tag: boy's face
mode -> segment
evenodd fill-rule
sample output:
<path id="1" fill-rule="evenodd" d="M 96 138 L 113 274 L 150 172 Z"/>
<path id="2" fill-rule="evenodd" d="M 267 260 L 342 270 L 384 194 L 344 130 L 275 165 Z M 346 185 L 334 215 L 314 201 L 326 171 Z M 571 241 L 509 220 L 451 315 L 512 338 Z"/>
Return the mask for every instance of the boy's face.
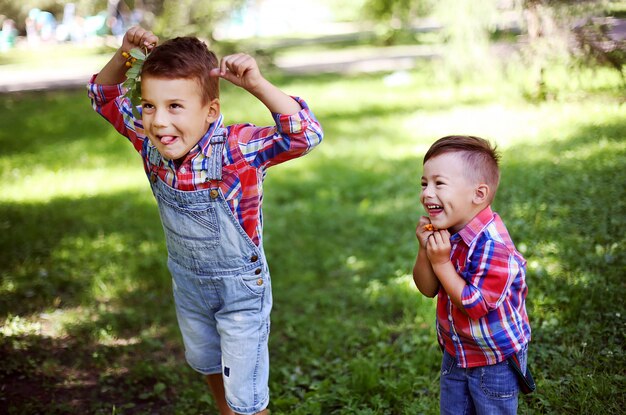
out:
<path id="1" fill-rule="evenodd" d="M 166 159 L 177 160 L 185 157 L 204 135 L 211 123 L 219 117 L 219 101 L 216 99 L 205 104 L 202 103 L 200 87 L 194 79 L 170 79 L 147 76 L 142 78 L 142 118 L 146 134 L 151 142 Z"/>
<path id="2" fill-rule="evenodd" d="M 420 199 L 433 225 L 439 229 L 448 229 L 451 233 L 455 233 L 462 229 L 483 207 L 476 200 L 477 184 L 471 183 L 467 178 L 472 176 L 463 172 L 467 167 L 459 152 L 451 152 L 438 155 L 430 159 L 424 164 L 421 182 L 422 189 Z"/>

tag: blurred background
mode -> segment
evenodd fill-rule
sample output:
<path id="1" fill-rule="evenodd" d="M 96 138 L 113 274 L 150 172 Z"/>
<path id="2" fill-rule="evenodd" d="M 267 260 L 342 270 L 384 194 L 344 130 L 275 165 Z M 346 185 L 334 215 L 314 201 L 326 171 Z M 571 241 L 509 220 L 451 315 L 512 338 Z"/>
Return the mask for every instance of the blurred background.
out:
<path id="1" fill-rule="evenodd" d="M 91 108 L 84 85 L 110 58 L 128 27 L 139 23 L 164 39 L 180 35 L 199 35 L 221 56 L 240 50 L 256 57 L 264 74 L 285 92 L 304 98 L 324 128 L 324 142 L 307 156 L 269 169 L 264 186 L 265 247 L 272 274 L 274 302 L 270 340 L 272 415 L 375 415 L 438 414 L 440 353 L 435 334 L 435 300 L 421 296 L 413 284 L 411 272 L 417 251 L 415 228 L 423 210 L 419 202 L 422 155 L 438 137 L 453 134 L 479 135 L 496 143 L 501 153 L 501 184 L 493 207 L 503 218 L 519 251 L 527 258 L 528 310 L 532 331 L 529 360 L 539 390 L 519 398 L 521 414 L 622 414 L 626 405 L 626 184 L 626 0 L 489 0 L 143 0 L 0 0 L 0 391 L 0 414 L 217 414 L 202 377 L 187 367 L 175 317 L 164 239 L 155 203 L 136 151 Z M 268 110 L 243 90 L 222 81 L 220 99 L 226 123 L 272 124 Z"/>
<path id="2" fill-rule="evenodd" d="M 523 68 L 523 79 L 516 78 L 524 92 L 542 100 L 548 93 L 545 69 L 552 64 L 606 66 L 623 76 L 626 32 L 625 1 L 611 0 L 562 1 L 552 0 L 488 0 L 476 2 L 465 0 L 349 0 L 342 2 L 327 0 L 304 0 L 296 2 L 285 0 L 200 0 L 196 1 L 150 0 L 67 1 L 57 0 L 0 0 L 0 73 L 4 90 L 27 88 L 19 85 L 35 75 L 29 71 L 43 65 L 51 78 L 64 76 L 61 72 L 83 75 L 88 69 L 96 70 L 102 63 L 92 55 L 103 54 L 102 59 L 118 46 L 125 31 L 132 25 L 143 25 L 164 39 L 180 35 L 195 35 L 204 39 L 221 55 L 242 49 L 262 60 L 267 67 L 275 67 L 285 73 L 320 72 L 343 73 L 410 70 L 426 60 L 438 60 L 440 71 L 457 79 L 475 76 L 486 78 L 507 76 Z M 402 74 L 398 76 L 394 82 L 401 82 Z"/>

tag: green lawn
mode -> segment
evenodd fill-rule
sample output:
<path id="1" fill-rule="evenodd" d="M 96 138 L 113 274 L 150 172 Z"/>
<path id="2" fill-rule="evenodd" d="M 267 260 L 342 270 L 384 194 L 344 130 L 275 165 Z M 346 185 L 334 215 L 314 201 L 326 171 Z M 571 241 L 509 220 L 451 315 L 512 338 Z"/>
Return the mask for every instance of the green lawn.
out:
<path id="1" fill-rule="evenodd" d="M 535 394 L 520 398 L 520 413 L 579 414 L 620 413 L 626 403 L 626 308 L 624 304 L 626 197 L 626 108 L 616 75 L 601 70 L 577 75 L 555 70 L 547 75 L 557 99 L 536 105 L 521 100 L 517 85 L 495 82 L 450 84 L 432 68 L 413 72 L 407 85 L 386 87 L 384 75 L 275 78 L 286 91 L 306 98 L 325 129 L 325 142 L 308 156 L 269 170 L 265 187 L 265 244 L 272 272 L 275 300 L 270 341 L 272 414 L 438 414 L 438 367 L 441 359 L 434 332 L 434 300 L 422 297 L 414 287 L 410 274 L 416 252 L 415 225 L 422 212 L 418 200 L 422 156 L 433 140 L 447 134 L 477 134 L 496 141 L 503 154 L 502 181 L 495 205 L 528 263 L 528 309 L 534 336 L 528 356 L 539 388 Z M 186 366 L 175 321 L 161 225 L 138 155 L 90 107 L 84 91 L 0 95 L 0 354 L 0 406 L 9 414 L 200 414 L 215 413 L 202 378 Z M 224 87 L 222 101 L 227 122 L 272 122 L 262 107 L 240 90 Z"/>

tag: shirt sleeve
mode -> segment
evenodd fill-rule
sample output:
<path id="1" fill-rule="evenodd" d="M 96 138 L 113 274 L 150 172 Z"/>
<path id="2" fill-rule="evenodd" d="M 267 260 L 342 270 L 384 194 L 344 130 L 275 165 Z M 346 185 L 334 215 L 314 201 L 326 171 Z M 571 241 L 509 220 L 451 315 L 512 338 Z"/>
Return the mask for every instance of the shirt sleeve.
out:
<path id="1" fill-rule="evenodd" d="M 91 101 L 93 109 L 102 116 L 121 134 L 129 139 L 137 151 L 141 151 L 145 137 L 141 120 L 136 118 L 133 113 L 131 104 L 129 99 L 124 97 L 126 90 L 121 84 L 113 85 L 102 85 L 94 83 L 97 75 L 93 75 L 90 81 L 87 85 L 88 91 L 88 95 Z"/>
<path id="2" fill-rule="evenodd" d="M 232 132 L 237 138 L 239 149 L 247 163 L 256 168 L 269 167 L 303 155 L 310 151 L 322 141 L 323 133 L 321 126 L 309 108 L 305 101 L 296 97 L 292 97 L 303 107 L 300 111 L 292 115 L 272 113 L 276 125 L 268 127 L 259 127 L 247 124 L 232 126 Z"/>
<path id="3" fill-rule="evenodd" d="M 470 319 L 479 319 L 500 306 L 505 299 L 514 280 L 521 270 L 521 266 L 505 244 L 487 238 L 484 243 L 476 247 L 468 260 L 468 265 L 462 277 L 468 282 L 463 290 L 461 299 Z"/>

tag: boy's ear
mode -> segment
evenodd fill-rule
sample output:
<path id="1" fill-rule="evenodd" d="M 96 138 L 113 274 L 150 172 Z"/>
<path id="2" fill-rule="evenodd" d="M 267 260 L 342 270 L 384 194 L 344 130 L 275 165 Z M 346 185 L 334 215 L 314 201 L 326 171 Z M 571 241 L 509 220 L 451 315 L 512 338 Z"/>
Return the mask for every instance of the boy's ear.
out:
<path id="1" fill-rule="evenodd" d="M 207 122 L 210 123 L 214 122 L 219 116 L 220 114 L 220 105 L 219 98 L 214 98 L 209 104 L 209 108 L 207 114 Z"/>
<path id="2" fill-rule="evenodd" d="M 490 189 L 488 185 L 484 183 L 479 183 L 476 187 L 474 192 L 473 201 L 475 204 L 479 205 L 484 203 L 487 202 L 490 194 Z"/>

